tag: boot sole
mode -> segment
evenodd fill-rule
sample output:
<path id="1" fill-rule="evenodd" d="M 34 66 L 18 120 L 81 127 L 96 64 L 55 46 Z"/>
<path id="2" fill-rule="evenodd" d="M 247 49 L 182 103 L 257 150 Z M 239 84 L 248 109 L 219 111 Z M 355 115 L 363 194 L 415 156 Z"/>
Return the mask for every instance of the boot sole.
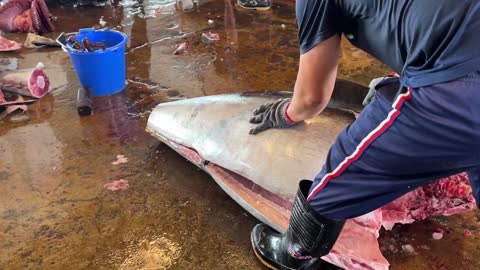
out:
<path id="1" fill-rule="evenodd" d="M 268 268 L 270 269 L 277 270 L 278 270 L 278 269 L 274 267 L 263 259 L 257 252 L 255 248 L 255 246 L 253 242 L 253 241 L 252 237 L 251 240 L 252 248 L 256 256 L 261 262 L 264 265 Z"/>
<path id="2" fill-rule="evenodd" d="M 235 6 L 239 8 L 250 10 L 254 10 L 265 11 L 269 10 L 271 7 L 272 6 L 264 7 L 248 7 L 240 5 L 237 3 L 235 3 Z"/>

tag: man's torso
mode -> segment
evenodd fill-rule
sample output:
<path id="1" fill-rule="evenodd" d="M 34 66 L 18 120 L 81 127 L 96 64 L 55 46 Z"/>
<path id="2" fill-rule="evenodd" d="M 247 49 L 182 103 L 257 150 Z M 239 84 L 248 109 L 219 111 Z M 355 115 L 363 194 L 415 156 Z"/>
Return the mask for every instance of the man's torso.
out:
<path id="1" fill-rule="evenodd" d="M 298 0 L 297 5 L 297 18 L 299 22 L 301 44 L 313 34 L 307 34 L 315 31 L 319 33 L 331 31 L 342 33 L 356 46 L 364 50 L 382 61 L 402 76 L 402 83 L 407 86 L 417 87 L 441 82 L 454 79 L 476 70 L 480 70 L 480 50 L 477 49 L 480 42 L 480 37 L 475 30 L 480 30 L 480 1 L 471 0 L 321 0 Z M 315 15 L 327 18 L 313 23 Z"/>

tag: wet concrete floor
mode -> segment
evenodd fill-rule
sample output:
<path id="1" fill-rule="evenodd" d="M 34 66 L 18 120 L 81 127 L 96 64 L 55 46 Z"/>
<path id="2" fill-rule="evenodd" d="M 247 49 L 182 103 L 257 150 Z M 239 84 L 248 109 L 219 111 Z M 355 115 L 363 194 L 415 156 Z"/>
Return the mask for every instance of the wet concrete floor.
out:
<path id="1" fill-rule="evenodd" d="M 49 35 L 55 38 L 61 31 L 70 32 L 97 24 L 102 15 L 110 27 L 126 32 L 130 38 L 127 50 L 127 71 L 128 85 L 125 91 L 112 97 L 95 99 L 95 115 L 81 119 L 76 112 L 76 92 L 79 84 L 67 55 L 58 49 L 22 50 L 18 53 L 0 54 L 0 68 L 7 65 L 30 69 L 40 60 L 46 64 L 53 88 L 50 95 L 30 107 L 28 112 L 11 116 L 0 125 L 0 269 L 263 269 L 251 251 L 248 234 L 257 221 L 234 202 L 207 175 L 144 132 L 148 114 L 157 103 L 198 96 L 247 91 L 274 90 L 290 90 L 294 86 L 298 56 L 293 3 L 276 1 L 271 11 L 262 12 L 239 10 L 229 1 L 201 1 L 196 8 L 189 2 L 183 2 L 184 11 L 176 11 L 172 0 L 140 2 L 122 1 L 114 6 L 91 8 L 51 7 L 57 17 L 58 32 Z M 382 232 L 381 246 L 393 269 L 479 269 L 478 215 L 469 214 L 437 218 L 407 226 L 398 226 L 391 232 Z M 389 69 L 343 41 L 343 58 L 338 76 L 367 85 L 371 78 L 389 73 Z M 205 31 L 214 31 L 220 34 L 221 41 L 208 47 L 201 42 L 200 34 Z M 112 192 L 104 188 L 104 184 L 124 178 L 129 184 L 128 190 Z M 173 52 L 182 41 L 189 44 L 188 54 L 176 57 Z M 430 235 L 437 227 L 447 230 L 442 240 L 434 241 Z M 128 163 L 111 165 L 118 155 L 126 155 Z M 414 253 L 403 252 L 401 246 L 408 244 L 414 247 Z M 25 35 L 14 34 L 7 37 L 23 42 Z M 464 229 L 472 230 L 473 236 L 464 237 Z"/>

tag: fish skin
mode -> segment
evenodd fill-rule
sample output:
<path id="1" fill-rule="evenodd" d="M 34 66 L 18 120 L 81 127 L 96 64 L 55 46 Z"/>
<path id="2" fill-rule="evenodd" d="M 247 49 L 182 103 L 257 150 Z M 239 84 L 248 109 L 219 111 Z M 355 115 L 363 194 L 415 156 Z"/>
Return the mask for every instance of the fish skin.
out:
<path id="1" fill-rule="evenodd" d="M 62 46 L 52 39 L 48 38 L 32 33 L 28 33 L 24 45 L 25 48 L 33 48 L 31 49 L 46 47 L 44 46 L 54 47 L 58 47 Z"/>

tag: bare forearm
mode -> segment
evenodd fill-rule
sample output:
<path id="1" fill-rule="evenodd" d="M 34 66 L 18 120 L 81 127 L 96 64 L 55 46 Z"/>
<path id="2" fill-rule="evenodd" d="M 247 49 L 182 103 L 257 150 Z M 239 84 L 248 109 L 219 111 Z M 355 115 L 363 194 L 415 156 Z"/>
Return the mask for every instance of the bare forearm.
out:
<path id="1" fill-rule="evenodd" d="M 296 121 L 300 121 L 310 119 L 315 117 L 321 113 L 325 109 L 329 102 L 332 90 L 333 90 L 334 84 L 330 84 L 320 88 L 315 89 L 324 93 L 323 98 L 319 99 L 315 96 L 312 96 L 304 94 L 300 95 L 295 93 L 308 92 L 304 91 L 297 90 L 300 86 L 296 86 L 294 91 L 294 96 L 290 105 L 288 109 L 288 114 L 292 119 Z M 334 83 L 335 79 L 332 80 Z"/>
<path id="2" fill-rule="evenodd" d="M 334 36 L 318 45 L 313 49 L 300 57 L 300 64 L 291 104 L 288 109 L 287 113 L 291 119 L 297 121 L 306 120 L 315 117 L 325 109 L 331 97 L 336 79 L 338 63 L 340 56 L 340 36 Z"/>
<path id="3" fill-rule="evenodd" d="M 291 119 L 298 122 L 299 121 L 310 119 L 315 117 L 321 113 L 324 110 L 328 103 L 328 101 L 319 103 L 317 102 L 313 102 L 305 98 L 299 99 L 292 99 L 291 105 L 289 107 L 287 113 Z"/>

